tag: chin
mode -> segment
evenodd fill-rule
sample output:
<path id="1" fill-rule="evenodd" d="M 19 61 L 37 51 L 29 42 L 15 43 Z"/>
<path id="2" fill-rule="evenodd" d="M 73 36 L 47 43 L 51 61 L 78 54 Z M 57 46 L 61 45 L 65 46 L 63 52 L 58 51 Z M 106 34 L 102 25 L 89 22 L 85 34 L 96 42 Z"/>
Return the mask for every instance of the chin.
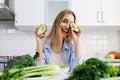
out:
<path id="1" fill-rule="evenodd" d="M 66 38 L 66 35 L 62 35 L 62 38 Z"/>
<path id="2" fill-rule="evenodd" d="M 66 38 L 67 34 L 66 33 L 62 33 L 62 37 L 65 38 Z"/>

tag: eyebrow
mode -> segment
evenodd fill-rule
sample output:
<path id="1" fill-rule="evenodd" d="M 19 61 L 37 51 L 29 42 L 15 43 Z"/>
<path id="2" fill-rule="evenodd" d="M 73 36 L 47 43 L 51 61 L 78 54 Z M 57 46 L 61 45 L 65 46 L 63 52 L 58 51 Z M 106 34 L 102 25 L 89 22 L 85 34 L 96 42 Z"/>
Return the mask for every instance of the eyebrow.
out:
<path id="1" fill-rule="evenodd" d="M 65 20 L 69 21 L 70 20 L 66 18 L 62 19 L 64 20 L 67 21 Z M 75 21 L 71 21 L 69 22 L 73 22 Z"/>
<path id="2" fill-rule="evenodd" d="M 66 18 L 62 19 L 65 20 L 69 20 Z"/>

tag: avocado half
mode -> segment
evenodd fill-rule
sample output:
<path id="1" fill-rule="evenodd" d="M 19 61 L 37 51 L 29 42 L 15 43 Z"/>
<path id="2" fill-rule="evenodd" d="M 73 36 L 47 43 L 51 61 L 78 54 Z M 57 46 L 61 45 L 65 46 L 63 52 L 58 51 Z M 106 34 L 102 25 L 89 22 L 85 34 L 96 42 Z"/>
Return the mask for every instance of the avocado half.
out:
<path id="1" fill-rule="evenodd" d="M 44 24 L 38 26 L 37 35 L 41 37 L 47 30 L 47 26 Z"/>
<path id="2" fill-rule="evenodd" d="M 69 24 L 70 29 L 71 27 L 74 32 L 78 32 L 79 30 L 76 24 L 72 22 Z"/>

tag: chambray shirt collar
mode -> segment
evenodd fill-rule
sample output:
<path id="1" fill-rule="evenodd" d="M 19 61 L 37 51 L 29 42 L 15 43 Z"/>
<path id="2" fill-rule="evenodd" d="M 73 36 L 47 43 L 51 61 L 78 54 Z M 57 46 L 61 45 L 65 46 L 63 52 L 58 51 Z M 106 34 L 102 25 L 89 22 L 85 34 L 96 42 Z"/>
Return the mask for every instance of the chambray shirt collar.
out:
<path id="1" fill-rule="evenodd" d="M 65 49 L 69 49 L 69 45 L 67 41 L 65 39 L 64 42 L 64 47 Z"/>
<path id="2" fill-rule="evenodd" d="M 49 48 L 50 50 L 50 40 L 48 39 L 46 39 L 44 45 L 45 48 Z"/>
<path id="3" fill-rule="evenodd" d="M 50 48 L 50 41 L 51 40 L 47 39 L 45 41 L 44 47 L 46 48 Z M 64 49 L 69 49 L 69 44 L 65 39 L 64 42 Z"/>

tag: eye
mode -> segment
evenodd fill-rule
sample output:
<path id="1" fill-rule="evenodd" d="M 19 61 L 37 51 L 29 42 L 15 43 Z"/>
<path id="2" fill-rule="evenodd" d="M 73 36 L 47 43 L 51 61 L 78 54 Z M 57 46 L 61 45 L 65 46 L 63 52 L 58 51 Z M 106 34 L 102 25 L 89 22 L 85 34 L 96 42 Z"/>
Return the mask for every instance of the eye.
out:
<path id="1" fill-rule="evenodd" d="M 64 20 L 63 19 L 63 23 L 66 23 L 68 21 Z"/>
<path id="2" fill-rule="evenodd" d="M 68 21 L 69 20 L 65 19 L 64 18 L 63 23 L 68 23 Z"/>

